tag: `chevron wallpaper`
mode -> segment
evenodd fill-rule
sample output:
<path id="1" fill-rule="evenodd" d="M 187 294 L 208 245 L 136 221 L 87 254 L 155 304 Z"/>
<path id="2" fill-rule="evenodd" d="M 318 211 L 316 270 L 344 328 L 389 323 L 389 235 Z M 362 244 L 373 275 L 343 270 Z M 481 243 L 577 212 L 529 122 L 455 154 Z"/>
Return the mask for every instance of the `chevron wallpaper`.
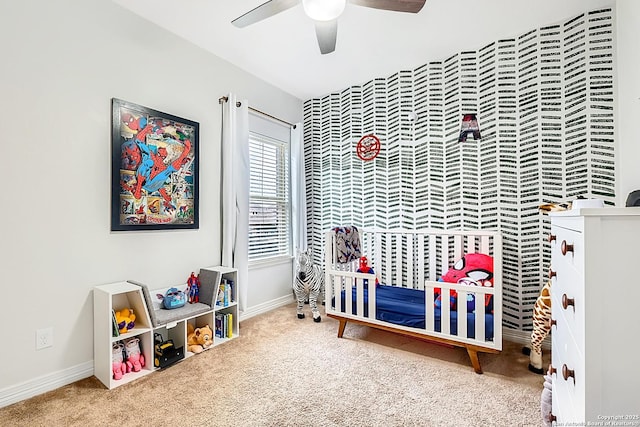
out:
<path id="1" fill-rule="evenodd" d="M 571 200 L 579 195 L 602 198 L 608 204 L 614 204 L 615 177 L 614 164 L 615 103 L 614 12 L 611 8 L 587 12 L 565 22 L 530 31 L 512 39 L 499 40 L 474 51 L 460 52 L 442 61 L 430 62 L 411 71 L 404 71 L 304 103 L 304 132 L 309 244 L 318 263 L 322 263 L 323 231 L 338 225 L 390 228 L 484 229 L 501 230 L 504 241 L 504 325 L 510 328 L 530 331 L 533 305 L 546 278 L 551 253 L 545 239 L 549 231 L 548 218 L 538 213 L 540 203 Z M 362 136 L 373 132 L 383 144 L 380 154 L 372 161 L 361 161 L 356 154 L 356 145 Z M 464 113 L 477 113 L 482 139 L 457 142 Z"/>

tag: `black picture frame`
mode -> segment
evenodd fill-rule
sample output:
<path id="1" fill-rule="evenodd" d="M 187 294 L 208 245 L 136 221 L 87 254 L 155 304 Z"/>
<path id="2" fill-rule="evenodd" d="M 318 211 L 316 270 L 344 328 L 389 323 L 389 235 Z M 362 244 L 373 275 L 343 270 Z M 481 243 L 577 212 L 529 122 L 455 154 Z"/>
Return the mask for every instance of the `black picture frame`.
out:
<path id="1" fill-rule="evenodd" d="M 112 136 L 111 231 L 169 230 L 174 229 L 199 229 L 199 124 L 200 123 L 112 97 Z"/>

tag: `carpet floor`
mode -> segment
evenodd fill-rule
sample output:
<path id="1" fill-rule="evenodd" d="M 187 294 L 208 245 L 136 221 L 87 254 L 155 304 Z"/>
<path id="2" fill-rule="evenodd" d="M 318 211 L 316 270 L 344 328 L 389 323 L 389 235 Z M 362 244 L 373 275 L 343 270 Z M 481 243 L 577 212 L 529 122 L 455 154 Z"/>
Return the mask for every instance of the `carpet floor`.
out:
<path id="1" fill-rule="evenodd" d="M 0 409 L 0 426 L 187 426 L 307 426 L 311 427 L 366 426 L 541 426 L 540 399 L 543 377 L 527 370 L 529 358 L 521 353 L 521 345 L 505 341 L 501 354 L 479 354 L 484 374 L 474 373 L 465 350 L 425 342 L 362 326 L 348 324 L 343 338 L 337 338 L 337 322 L 324 316 L 321 323 L 314 323 L 309 313 L 305 319 L 296 319 L 295 303 L 241 322 L 239 338 L 113 390 L 107 390 L 94 376 Z"/>

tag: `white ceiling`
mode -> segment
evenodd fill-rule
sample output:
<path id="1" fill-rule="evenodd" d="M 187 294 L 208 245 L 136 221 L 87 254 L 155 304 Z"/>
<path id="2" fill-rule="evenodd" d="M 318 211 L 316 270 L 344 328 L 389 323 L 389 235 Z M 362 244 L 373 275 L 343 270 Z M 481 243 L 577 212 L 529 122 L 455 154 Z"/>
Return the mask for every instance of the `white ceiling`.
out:
<path id="1" fill-rule="evenodd" d="M 410 70 L 431 61 L 441 60 L 460 51 L 477 49 L 495 40 L 517 36 L 531 29 L 559 22 L 583 12 L 613 4 L 614 0 L 428 0 L 418 15 L 376 10 L 348 4 L 338 23 L 336 51 L 327 55 L 320 54 L 315 36 L 314 23 L 305 15 L 301 4 L 268 19 L 241 29 L 231 25 L 232 20 L 267 0 L 113 0 L 118 4 L 276 86 L 302 100 L 319 97 L 364 83 L 376 77 L 385 77 L 401 70 Z"/>

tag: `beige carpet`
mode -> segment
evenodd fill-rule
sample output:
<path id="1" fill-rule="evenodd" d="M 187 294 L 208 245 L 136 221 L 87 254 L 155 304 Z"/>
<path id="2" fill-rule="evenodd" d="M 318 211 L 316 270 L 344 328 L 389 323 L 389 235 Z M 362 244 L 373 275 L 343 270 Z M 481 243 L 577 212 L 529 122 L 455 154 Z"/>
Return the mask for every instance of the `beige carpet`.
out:
<path id="1" fill-rule="evenodd" d="M 506 342 L 500 355 L 480 354 L 480 360 L 485 374 L 479 375 L 474 373 L 464 349 L 439 346 L 348 323 L 343 339 L 336 338 L 337 322 L 324 316 L 321 324 L 313 323 L 309 313 L 303 321 L 297 318 L 292 304 L 242 322 L 240 338 L 111 391 L 92 377 L 13 405 L 0 409 L 0 425 L 21 426 L 282 426 L 541 426 L 539 405 L 543 378 L 527 371 L 528 357 L 521 355 L 521 345 Z"/>

